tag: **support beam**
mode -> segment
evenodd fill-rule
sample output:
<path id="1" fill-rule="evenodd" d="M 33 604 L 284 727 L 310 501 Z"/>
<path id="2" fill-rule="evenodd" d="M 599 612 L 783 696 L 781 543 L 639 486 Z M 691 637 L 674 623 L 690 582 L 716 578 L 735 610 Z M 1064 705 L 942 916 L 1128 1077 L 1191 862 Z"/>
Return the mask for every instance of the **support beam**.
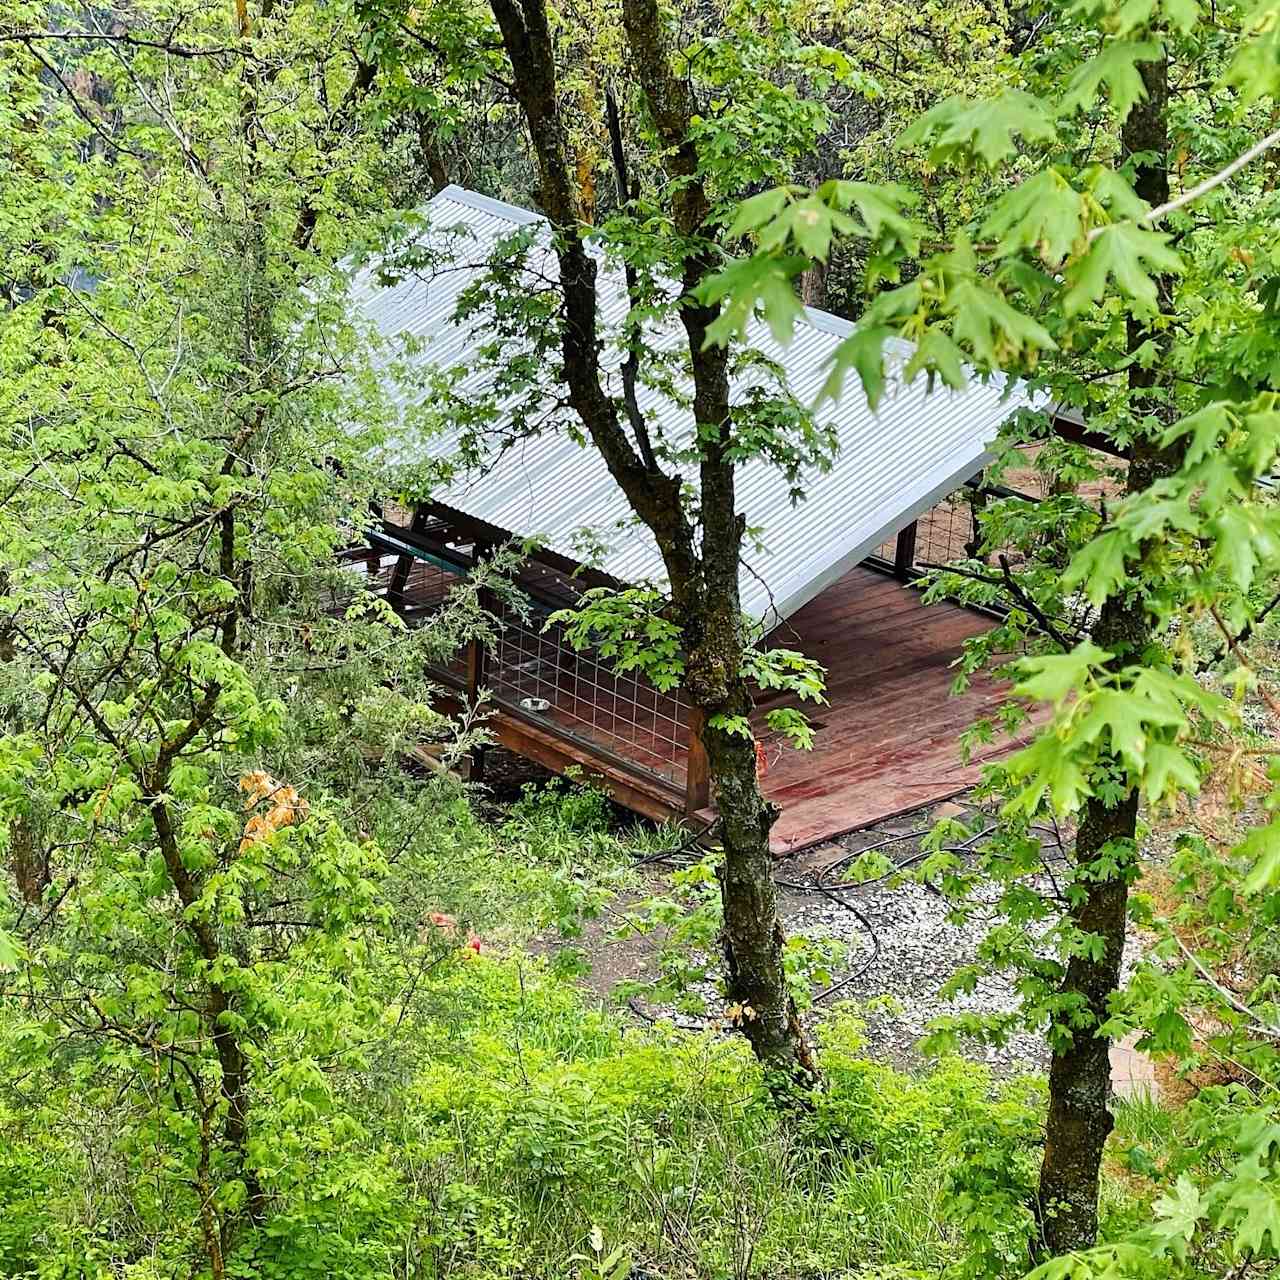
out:
<path id="1" fill-rule="evenodd" d="M 486 680 L 487 652 L 483 638 L 472 637 L 467 646 L 465 658 L 465 700 L 468 711 L 474 711 L 479 702 L 479 694 Z M 462 762 L 462 773 L 467 782 L 483 782 L 486 760 L 485 746 L 480 745 L 473 748 Z"/>
<path id="2" fill-rule="evenodd" d="M 895 544 L 894 573 L 904 581 L 910 580 L 914 573 L 916 558 L 916 547 L 918 527 L 917 521 L 913 521 L 898 533 Z"/>
<path id="3" fill-rule="evenodd" d="M 405 591 L 415 557 L 408 554 L 401 554 L 398 558 L 392 573 L 386 596 L 388 602 L 396 611 L 402 611 L 406 607 Z M 423 507 L 415 507 L 410 526 L 411 533 L 419 534 L 427 527 L 430 517 Z"/>
<path id="4" fill-rule="evenodd" d="M 466 654 L 465 694 L 468 711 L 474 712 L 479 704 L 481 691 L 487 682 L 488 653 L 484 638 L 474 634 L 468 642 Z M 485 749 L 483 745 L 473 748 L 464 764 L 464 774 L 469 782 L 479 782 L 483 780 L 485 769 Z M 493 546 L 477 542 L 474 547 L 475 563 L 479 565 L 493 554 Z M 492 600 L 489 592 L 481 587 L 479 594 L 479 603 L 487 612 L 492 612 Z"/>
<path id="5" fill-rule="evenodd" d="M 702 738 L 703 714 L 699 709 L 690 707 L 688 729 L 688 758 L 686 774 L 686 815 L 690 816 L 707 807 L 710 801 L 709 774 L 708 758 Z"/>
<path id="6" fill-rule="evenodd" d="M 444 504 L 433 502 L 426 505 L 427 513 L 461 533 L 465 533 L 477 541 L 496 546 L 510 542 L 516 535 L 481 519 Z M 615 589 L 628 585 L 607 574 L 584 565 L 568 557 L 544 547 L 538 547 L 529 554 L 528 558 L 539 562 L 586 586 L 597 586 Z"/>
<path id="7" fill-rule="evenodd" d="M 1051 429 L 1062 439 L 1128 461 L 1131 457 L 1131 449 L 1118 445 L 1105 434 L 1089 429 L 1083 416 L 1079 411 L 1065 406 L 1056 405 L 1049 410 Z"/>

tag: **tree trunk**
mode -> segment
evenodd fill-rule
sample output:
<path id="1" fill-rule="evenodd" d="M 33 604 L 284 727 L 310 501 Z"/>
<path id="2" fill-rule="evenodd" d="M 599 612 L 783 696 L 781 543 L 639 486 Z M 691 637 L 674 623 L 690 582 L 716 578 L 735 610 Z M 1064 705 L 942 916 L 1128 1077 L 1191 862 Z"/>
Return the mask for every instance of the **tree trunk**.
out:
<path id="1" fill-rule="evenodd" d="M 822 309 L 826 307 L 828 271 L 828 263 L 814 260 L 801 274 L 800 279 L 801 299 L 806 306 Z"/>
<path id="2" fill-rule="evenodd" d="M 726 989 L 729 1004 L 765 1071 L 769 1090 L 783 1106 L 803 1105 L 805 1093 L 818 1084 L 818 1072 L 786 983 L 782 954 L 786 936 L 778 917 L 769 834 L 778 813 L 760 791 L 755 740 L 716 726 L 749 717 L 754 706 L 751 690 L 741 675 L 746 657 L 739 574 L 745 520 L 736 511 L 736 469 L 729 455 L 732 427 L 727 350 L 705 345 L 706 330 L 716 317 L 714 309 L 687 305 L 682 311 L 694 371 L 694 412 L 704 451 L 700 466 L 702 528 L 702 616 L 687 627 L 687 686 L 703 711 L 710 777 L 719 818 L 723 860 L 718 873 L 722 902 Z M 711 264 L 686 263 L 686 287 L 690 292 Z"/>
<path id="3" fill-rule="evenodd" d="M 1076 838 L 1074 857 L 1079 869 L 1098 864 L 1104 850 L 1115 857 L 1103 875 L 1081 877 L 1086 896 L 1071 911 L 1072 923 L 1083 932 L 1102 939 L 1102 958 L 1071 957 L 1060 992 L 1075 999 L 1055 1030 L 1070 1042 L 1054 1049 L 1049 1080 L 1049 1104 L 1037 1206 L 1042 1249 L 1048 1257 L 1093 1246 L 1097 1236 L 1099 1175 L 1104 1144 L 1115 1122 L 1111 1112 L 1110 1039 L 1097 1030 L 1106 1021 L 1109 999 L 1119 988 L 1125 941 L 1129 885 L 1136 872 L 1138 792 L 1130 788 L 1110 807 L 1098 796 L 1088 801 Z M 1136 192 L 1153 207 L 1168 200 L 1167 65 L 1162 61 L 1139 64 L 1148 96 L 1132 110 L 1121 131 L 1125 152 L 1151 157 L 1135 171 Z M 1139 590 L 1112 596 L 1104 604 L 1090 638 L 1115 654 L 1118 664 L 1137 662 L 1154 638 Z M 1181 464 L 1181 446 L 1167 451 L 1141 432 L 1136 436 L 1125 491 L 1138 493 Z M 1130 414 L 1168 423 L 1173 414 L 1171 397 L 1157 390 L 1162 374 L 1157 360 L 1148 368 L 1129 366 Z M 1132 353 L 1150 339 L 1162 344 L 1161 334 L 1133 316 L 1128 320 L 1127 347 Z M 1162 310 L 1169 301 L 1172 283 L 1167 277 L 1157 281 Z"/>
<path id="4" fill-rule="evenodd" d="M 778 917 L 769 834 L 777 812 L 762 796 L 757 779 L 755 743 L 741 736 L 709 728 L 705 736 L 724 853 L 718 872 L 723 914 L 723 943 L 727 998 L 737 1023 L 764 1068 L 771 1094 L 785 1105 L 803 1105 L 804 1093 L 819 1084 L 817 1067 L 786 985 L 783 963 L 784 932 Z M 741 686 L 732 702 L 716 709 L 722 713 L 748 713 L 751 702 L 749 691 Z"/>
<path id="5" fill-rule="evenodd" d="M 1080 866 L 1096 862 L 1106 846 L 1116 855 L 1116 869 L 1103 880 L 1092 882 L 1084 899 L 1070 913 L 1075 928 L 1103 939 L 1103 953 L 1098 959 L 1077 955 L 1070 959 L 1061 990 L 1079 1002 L 1065 1020 L 1075 1023 L 1068 1045 L 1052 1053 L 1046 1136 L 1037 1203 L 1044 1251 L 1051 1256 L 1089 1247 L 1096 1241 L 1099 1174 L 1104 1144 L 1114 1125 L 1111 1107 L 1110 1039 L 1095 1030 L 1106 1019 L 1108 999 L 1119 987 L 1126 929 L 1129 876 L 1136 864 L 1135 832 L 1138 806 L 1137 791 L 1129 790 L 1115 807 L 1107 807 L 1099 798 L 1089 801 L 1076 839 L 1075 858 Z"/>
<path id="6" fill-rule="evenodd" d="M 785 982 L 768 835 L 775 815 L 758 788 L 754 742 L 717 726 L 725 716 L 749 715 L 752 695 L 741 675 L 745 641 L 737 584 L 744 522 L 736 510 L 727 352 L 703 341 L 717 310 L 688 301 L 694 287 L 721 262 L 706 224 L 710 208 L 691 131 L 696 108 L 687 81 L 672 71 L 663 21 L 655 0 L 624 0 L 622 13 L 628 48 L 663 150 L 662 162 L 677 180 L 670 198 L 673 222 L 687 246 L 681 269 L 686 301 L 679 314 L 686 330 L 694 388 L 693 415 L 704 443 L 700 469 L 701 540 L 684 504 L 680 477 L 661 470 L 648 444 L 646 425 L 633 402 L 626 405 L 633 444 L 600 370 L 595 261 L 585 252 L 578 230 L 581 214 L 558 98 L 554 49 L 545 0 L 489 0 L 512 68 L 512 88 L 523 112 L 538 164 L 541 206 L 558 232 L 559 282 L 565 300 L 562 349 L 569 401 L 635 513 L 653 533 L 668 572 L 674 613 L 681 621 L 686 660 L 685 687 L 691 702 L 702 712 L 711 786 L 720 813 L 724 859 L 720 874 L 728 996 L 740 1011 L 739 1024 L 763 1064 L 776 1097 L 797 1098 L 797 1085 L 810 1088 L 818 1078 Z"/>

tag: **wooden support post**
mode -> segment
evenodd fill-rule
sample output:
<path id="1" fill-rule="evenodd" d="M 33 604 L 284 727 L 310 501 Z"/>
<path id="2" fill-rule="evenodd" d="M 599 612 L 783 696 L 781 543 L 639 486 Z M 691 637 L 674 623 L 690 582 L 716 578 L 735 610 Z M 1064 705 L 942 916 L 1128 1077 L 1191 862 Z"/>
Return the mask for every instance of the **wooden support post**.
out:
<path id="1" fill-rule="evenodd" d="M 367 577 L 371 586 L 381 568 L 382 552 L 370 543 L 369 554 L 365 561 Z M 369 511 L 372 530 L 376 531 L 382 526 L 384 518 L 382 503 L 374 498 L 369 504 Z"/>
<path id="2" fill-rule="evenodd" d="M 982 543 L 982 533 L 978 514 L 987 505 L 988 497 L 985 485 L 985 471 L 981 471 L 968 482 L 971 532 L 964 546 L 965 556 L 977 559 Z"/>
<path id="3" fill-rule="evenodd" d="M 414 558 L 411 554 L 400 555 L 391 576 L 386 595 L 386 599 L 393 609 L 402 610 L 406 605 L 405 593 Z M 422 507 L 415 507 L 410 526 L 411 532 L 420 533 L 426 528 L 430 518 Z"/>
<path id="4" fill-rule="evenodd" d="M 917 531 L 917 522 L 913 521 L 898 533 L 895 544 L 894 572 L 903 581 L 909 580 L 915 567 Z"/>
<path id="5" fill-rule="evenodd" d="M 480 691 L 486 683 L 488 659 L 487 649 L 483 639 L 474 635 L 468 642 L 465 658 L 465 696 L 468 709 L 474 711 L 479 702 Z M 479 782 L 483 780 L 485 768 L 485 747 L 477 746 L 469 754 L 463 765 L 464 777 L 471 782 Z M 474 547 L 474 561 L 478 564 L 493 553 L 490 545 L 477 542 Z M 489 593 L 481 588 L 480 603 L 485 609 L 492 608 Z"/>
<path id="6" fill-rule="evenodd" d="M 473 711 L 478 704 L 480 691 L 486 681 L 487 651 L 483 639 L 473 636 L 467 645 L 465 657 L 465 696 L 468 709 Z M 463 762 L 463 774 L 467 781 L 478 782 L 483 780 L 485 761 L 485 747 L 477 746 L 471 751 Z"/>
<path id="7" fill-rule="evenodd" d="M 688 720 L 688 754 L 686 774 L 686 815 L 690 816 L 707 807 L 710 801 L 709 766 L 705 746 L 702 739 L 703 714 L 699 708 L 690 708 Z"/>

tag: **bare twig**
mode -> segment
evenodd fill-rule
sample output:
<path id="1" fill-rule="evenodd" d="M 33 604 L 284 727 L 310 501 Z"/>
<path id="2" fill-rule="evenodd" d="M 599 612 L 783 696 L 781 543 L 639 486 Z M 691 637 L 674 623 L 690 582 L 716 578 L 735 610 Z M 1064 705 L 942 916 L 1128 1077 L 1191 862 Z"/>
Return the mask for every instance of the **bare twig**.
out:
<path id="1" fill-rule="evenodd" d="M 1254 1010 L 1240 1000 L 1216 978 L 1207 969 L 1178 936 L 1173 932 L 1174 940 L 1179 948 L 1205 981 L 1209 984 L 1220 997 L 1236 1011 L 1246 1017 L 1254 1031 L 1271 1039 L 1280 1040 L 1280 1027 L 1262 1021 Z"/>

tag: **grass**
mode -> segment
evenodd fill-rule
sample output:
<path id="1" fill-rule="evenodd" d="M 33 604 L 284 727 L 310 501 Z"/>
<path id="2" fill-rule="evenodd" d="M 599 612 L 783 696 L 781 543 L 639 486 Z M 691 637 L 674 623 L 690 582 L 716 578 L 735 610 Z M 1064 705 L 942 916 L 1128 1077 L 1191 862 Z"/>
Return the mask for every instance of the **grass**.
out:
<path id="1" fill-rule="evenodd" d="M 909 1074 L 869 1060 L 857 1016 L 834 1010 L 819 1028 L 826 1087 L 809 1112 L 785 1115 L 774 1109 L 742 1036 L 631 1025 L 525 949 L 529 939 L 638 884 L 634 858 L 680 842 L 673 829 L 619 828 L 609 807 L 592 792 L 530 791 L 501 824 L 481 824 L 456 791 L 430 781 L 409 799 L 418 806 L 389 895 L 404 932 L 414 938 L 431 910 L 451 912 L 495 943 L 481 954 L 442 948 L 443 960 L 420 969 L 409 996 L 394 962 L 372 977 L 386 1034 L 345 1067 L 331 1108 L 284 1089 L 276 1128 L 292 1145 L 298 1180 L 277 1183 L 272 1222 L 250 1242 L 253 1280 L 337 1274 L 355 1280 L 602 1280 L 602 1260 L 618 1249 L 637 1280 L 1013 1280 L 1025 1270 L 1027 1207 L 1039 1158 L 1043 1096 L 1032 1089 L 994 1083 L 983 1066 L 955 1059 Z M 136 1254 L 137 1228 L 124 1209 L 85 1210 L 70 1191 L 103 1157 L 51 1113 L 39 1135 L 7 1126 L 15 1141 L 0 1153 L 0 1259 L 33 1257 L 33 1231 L 46 1232 L 72 1261 L 71 1240 L 112 1255 L 112 1270 L 66 1269 L 49 1275 L 151 1280 L 178 1272 L 117 1261 Z M 149 1150 L 145 1125 L 87 1102 L 100 1122 L 121 1126 L 111 1198 L 98 1205 L 145 1203 Z M 1176 1119 L 1149 1100 L 1120 1103 L 1113 1149 L 1166 1152 L 1177 1142 Z M 1143 1213 L 1156 1185 L 1113 1158 L 1103 1197 L 1108 1226 L 1122 1228 Z M 156 1238 L 177 1260 L 189 1254 L 196 1227 L 181 1214 L 157 1215 Z"/>
<path id="2" fill-rule="evenodd" d="M 445 1186 L 467 1186 L 470 1219 L 489 1214 L 487 1229 L 531 1276 L 568 1276 L 595 1229 L 609 1251 L 621 1246 L 639 1275 L 800 1277 L 886 1274 L 940 1276 L 963 1260 L 963 1234 L 954 1214 L 964 1155 L 956 1134 L 1001 1093 L 975 1064 L 947 1064 L 933 1072 L 909 1076 L 865 1060 L 858 1023 L 851 1014 L 836 1015 L 824 1030 L 829 1089 L 818 1126 L 782 1123 L 764 1100 L 753 1065 L 739 1039 L 627 1026 L 614 1015 L 589 1008 L 576 989 L 518 949 L 532 934 L 635 885 L 634 859 L 680 843 L 678 830 L 618 827 L 601 796 L 557 787 L 529 790 L 476 855 L 473 883 L 486 886 L 485 925 L 504 941 L 508 956 L 488 959 L 447 981 L 448 1035 L 431 1045 L 413 1093 L 418 1107 L 404 1117 L 420 1142 L 428 1118 L 448 1113 L 450 1138 L 435 1149 L 435 1179 Z M 1172 1119 L 1157 1103 L 1139 1099 L 1118 1104 L 1114 1149 L 1163 1148 L 1174 1139 Z M 1129 1220 L 1153 1186 L 1113 1159 L 1104 1193 L 1104 1211 L 1116 1223 Z M 511 1258 L 506 1251 L 465 1274 L 500 1274 Z M 1025 1172 L 1038 1163 L 1038 1151 L 1021 1147 L 1009 1155 Z M 446 1216 L 431 1228 L 446 1235 L 456 1228 Z"/>

